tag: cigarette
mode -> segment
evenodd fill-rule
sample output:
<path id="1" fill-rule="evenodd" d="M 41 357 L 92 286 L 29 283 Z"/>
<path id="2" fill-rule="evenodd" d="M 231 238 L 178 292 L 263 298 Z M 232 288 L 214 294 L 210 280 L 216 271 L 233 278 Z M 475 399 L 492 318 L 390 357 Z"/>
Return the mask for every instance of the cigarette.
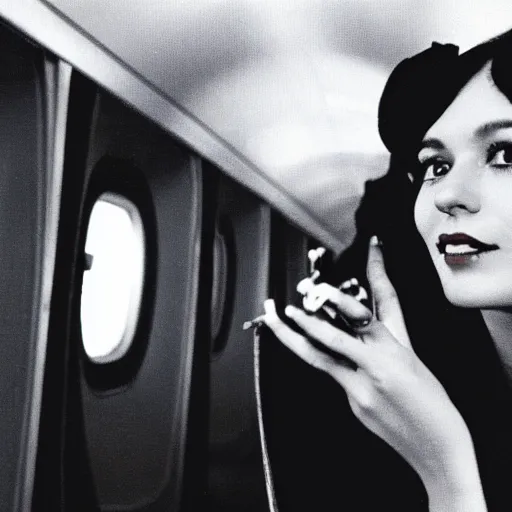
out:
<path id="1" fill-rule="evenodd" d="M 257 327 L 261 326 L 264 322 L 265 315 L 261 315 L 252 320 L 244 322 L 243 326 L 243 330 L 248 330 L 248 329 Z"/>

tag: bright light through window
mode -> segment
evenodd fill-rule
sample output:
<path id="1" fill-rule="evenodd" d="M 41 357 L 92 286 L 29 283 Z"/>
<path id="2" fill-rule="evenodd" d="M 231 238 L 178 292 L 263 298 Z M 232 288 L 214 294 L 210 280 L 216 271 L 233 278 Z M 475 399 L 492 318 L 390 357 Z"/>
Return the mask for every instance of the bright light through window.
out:
<path id="1" fill-rule="evenodd" d="M 117 360 L 123 356 L 130 347 L 138 320 L 142 291 L 144 264 L 144 234 L 140 215 L 133 203 L 116 194 L 104 193 L 98 200 L 94 206 L 91 214 L 87 233 L 85 249 L 86 253 L 92 256 L 92 268 L 84 272 L 81 303 L 81 317 L 82 335 L 85 351 L 94 362 L 105 363 Z"/>

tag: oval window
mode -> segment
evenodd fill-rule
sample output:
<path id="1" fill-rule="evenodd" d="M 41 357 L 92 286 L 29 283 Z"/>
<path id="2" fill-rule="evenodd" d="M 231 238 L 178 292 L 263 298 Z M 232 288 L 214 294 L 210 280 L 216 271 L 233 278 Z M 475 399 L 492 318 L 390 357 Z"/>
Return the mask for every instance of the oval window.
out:
<path id="1" fill-rule="evenodd" d="M 222 321 L 224 317 L 227 283 L 228 260 L 226 242 L 225 237 L 221 234 L 217 228 L 215 234 L 213 248 L 213 275 L 212 288 L 211 311 L 211 334 L 213 345 L 213 353 L 219 352 L 223 347 L 219 345 L 218 339 L 220 334 Z"/>
<path id="2" fill-rule="evenodd" d="M 118 194 L 104 193 L 99 197 L 92 210 L 87 231 L 85 247 L 87 265 L 83 280 L 81 300 L 81 324 L 82 336 L 85 352 L 93 362 L 103 364 L 118 360 L 125 355 L 131 345 L 136 328 L 140 309 L 144 276 L 145 242 L 142 220 L 138 210 L 132 202 Z"/>

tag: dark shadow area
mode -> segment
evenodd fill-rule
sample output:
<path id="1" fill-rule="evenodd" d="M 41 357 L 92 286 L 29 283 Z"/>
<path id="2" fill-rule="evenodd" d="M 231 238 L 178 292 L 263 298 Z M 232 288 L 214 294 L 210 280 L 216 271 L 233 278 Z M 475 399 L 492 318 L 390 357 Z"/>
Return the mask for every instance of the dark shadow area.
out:
<path id="1" fill-rule="evenodd" d="M 462 414 L 473 436 L 489 511 L 501 511 L 509 493 L 508 469 L 512 454 L 510 434 L 512 427 L 510 392 L 494 348 L 478 311 L 454 308 L 445 298 L 429 255 L 414 227 L 413 212 L 415 193 L 403 170 L 403 163 L 393 162 L 388 176 L 367 184 L 364 197 L 356 217 L 358 235 L 353 244 L 336 262 L 328 280 L 335 285 L 355 275 L 364 284 L 368 240 L 374 233 L 381 239 L 388 274 L 397 290 L 415 351 L 441 382 Z M 315 510 L 328 511 L 363 511 L 386 510 L 414 512 L 428 510 L 426 493 L 417 475 L 389 446 L 365 429 L 353 416 L 343 391 L 331 378 L 309 367 L 286 349 L 266 330 L 261 343 L 262 395 L 269 453 L 274 475 L 279 512 Z"/>

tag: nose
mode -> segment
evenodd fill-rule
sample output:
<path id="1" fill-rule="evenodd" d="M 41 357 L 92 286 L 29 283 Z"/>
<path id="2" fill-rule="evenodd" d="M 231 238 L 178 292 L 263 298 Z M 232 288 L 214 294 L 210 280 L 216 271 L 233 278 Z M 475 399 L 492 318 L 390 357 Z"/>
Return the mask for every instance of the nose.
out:
<path id="1" fill-rule="evenodd" d="M 481 206 L 480 187 L 480 179 L 478 169 L 459 166 L 454 165 L 448 174 L 438 183 L 434 202 L 438 210 L 451 216 L 461 213 L 475 213 L 479 211 Z"/>

